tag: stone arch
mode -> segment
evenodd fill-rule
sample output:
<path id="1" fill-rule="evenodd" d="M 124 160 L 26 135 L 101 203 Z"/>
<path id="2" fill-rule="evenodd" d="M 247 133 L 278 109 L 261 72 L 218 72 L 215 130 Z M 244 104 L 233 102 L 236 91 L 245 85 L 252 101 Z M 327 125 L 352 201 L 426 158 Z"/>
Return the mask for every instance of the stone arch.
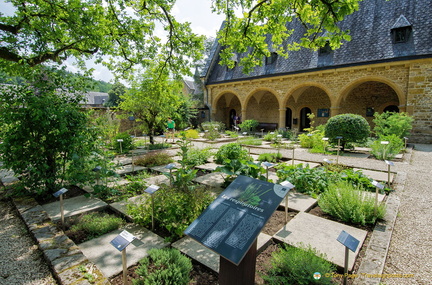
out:
<path id="1" fill-rule="evenodd" d="M 256 89 L 247 95 L 244 101 L 244 107 L 246 116 L 247 117 L 243 119 L 254 119 L 260 122 L 265 123 L 279 123 L 279 117 L 280 101 L 274 90 L 267 88 L 260 88 Z"/>
<path id="2" fill-rule="evenodd" d="M 237 116 L 241 116 L 242 108 L 241 100 L 237 94 L 229 90 L 225 90 L 214 97 L 212 105 L 213 114 L 212 115 L 212 120 L 216 121 L 223 122 L 227 128 L 230 128 L 233 122 L 230 115 L 234 110 Z"/>
<path id="3" fill-rule="evenodd" d="M 324 114 L 329 114 L 332 106 L 332 99 L 330 95 L 329 90 L 325 85 L 314 82 L 306 82 L 295 86 L 286 93 L 283 103 L 283 108 L 290 108 L 292 111 L 292 128 L 301 131 L 303 127 L 301 125 L 302 120 L 301 115 L 301 110 L 308 107 L 315 116 L 315 126 L 324 124 L 328 121 L 328 116 L 318 116 L 319 109 Z M 326 113 L 322 111 L 326 109 Z"/>
<path id="4" fill-rule="evenodd" d="M 373 112 L 382 112 L 386 105 L 406 106 L 406 103 L 401 88 L 393 82 L 386 78 L 378 77 L 363 77 L 348 84 L 341 92 L 337 103 L 339 114 L 346 113 L 352 113 L 364 116 L 373 128 Z"/>

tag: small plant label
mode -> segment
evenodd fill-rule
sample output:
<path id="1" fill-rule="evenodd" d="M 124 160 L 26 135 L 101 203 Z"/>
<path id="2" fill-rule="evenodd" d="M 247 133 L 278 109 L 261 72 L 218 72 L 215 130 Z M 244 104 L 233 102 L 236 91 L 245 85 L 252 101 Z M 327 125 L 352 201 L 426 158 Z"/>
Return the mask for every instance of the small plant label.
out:
<path id="1" fill-rule="evenodd" d="M 348 233 L 343 230 L 338 237 L 337 240 L 338 241 L 353 252 L 355 252 L 359 244 L 359 240 L 352 236 Z"/>
<path id="2" fill-rule="evenodd" d="M 192 224 L 186 229 L 185 234 L 237 265 L 241 262 L 263 228 L 289 190 L 288 187 L 259 180 L 244 176 L 238 176 Z"/>
<path id="3" fill-rule="evenodd" d="M 150 185 L 147 189 L 143 190 L 147 193 L 151 195 L 155 193 L 160 187 L 156 185 Z"/>
<path id="4" fill-rule="evenodd" d="M 64 194 L 69 190 L 65 188 L 63 188 L 58 191 L 54 193 L 53 192 L 53 196 L 57 198 L 58 197 L 63 194 Z"/>
<path id="5" fill-rule="evenodd" d="M 136 237 L 132 235 L 132 234 L 125 230 L 124 229 L 121 233 L 110 242 L 117 250 L 122 251 L 133 241 Z"/>

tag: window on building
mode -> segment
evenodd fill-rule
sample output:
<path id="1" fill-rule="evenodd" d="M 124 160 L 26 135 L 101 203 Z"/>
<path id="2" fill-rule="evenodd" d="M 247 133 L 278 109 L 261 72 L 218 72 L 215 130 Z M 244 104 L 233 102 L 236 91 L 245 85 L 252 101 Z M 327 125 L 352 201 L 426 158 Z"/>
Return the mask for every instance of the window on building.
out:
<path id="1" fill-rule="evenodd" d="M 270 56 L 266 57 L 265 62 L 266 65 L 270 65 L 274 63 L 276 61 L 277 57 L 278 56 L 276 52 L 272 52 Z"/>
<path id="2" fill-rule="evenodd" d="M 328 41 L 327 41 L 324 47 L 320 47 L 318 53 L 318 55 L 326 55 L 331 53 L 332 51 L 332 50 Z"/>
<path id="3" fill-rule="evenodd" d="M 411 33 L 411 28 L 412 27 L 409 26 L 405 27 L 395 28 L 391 30 L 392 35 L 393 43 L 404 43 L 408 41 Z"/>

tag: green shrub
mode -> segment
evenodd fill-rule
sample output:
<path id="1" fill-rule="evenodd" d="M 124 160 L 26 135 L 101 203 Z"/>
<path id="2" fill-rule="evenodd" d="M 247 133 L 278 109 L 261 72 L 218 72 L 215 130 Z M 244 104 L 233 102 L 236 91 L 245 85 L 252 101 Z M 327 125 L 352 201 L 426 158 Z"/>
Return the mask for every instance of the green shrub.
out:
<path id="1" fill-rule="evenodd" d="M 197 130 L 193 129 L 188 129 L 190 130 L 186 130 L 185 133 L 186 138 L 191 139 L 195 139 L 199 138 L 199 132 Z"/>
<path id="2" fill-rule="evenodd" d="M 246 132 L 255 131 L 256 128 L 259 124 L 260 123 L 256 120 L 246 120 L 237 126 L 241 127 L 240 128 L 242 132 Z"/>
<path id="3" fill-rule="evenodd" d="M 234 160 L 226 159 L 224 162 L 224 166 L 218 166 L 215 171 L 220 172 L 227 174 L 227 175 L 224 179 L 224 183 L 223 187 L 227 187 L 234 179 L 240 175 L 248 176 L 256 179 L 265 180 L 266 178 L 263 174 L 267 172 L 259 163 L 255 163 L 251 161 L 232 159 Z"/>
<path id="4" fill-rule="evenodd" d="M 393 134 L 393 135 L 384 136 L 380 137 L 380 140 L 378 140 L 374 141 L 371 145 L 371 152 L 377 159 L 384 160 L 389 160 L 393 159 L 396 155 L 400 153 L 403 148 L 404 150 L 404 144 L 403 140 L 398 137 L 399 136 Z M 381 144 L 382 141 L 387 141 L 390 143 L 388 144 Z"/>
<path id="5" fill-rule="evenodd" d="M 157 166 L 168 164 L 174 162 L 174 160 L 167 153 L 162 151 L 157 151 L 159 152 L 152 152 L 145 154 L 145 155 L 134 160 L 134 164 L 136 165 L 148 167 Z"/>
<path id="6" fill-rule="evenodd" d="M 238 141 L 236 141 L 240 144 L 247 145 L 260 145 L 262 144 L 262 140 L 260 138 L 250 137 L 245 137 L 238 139 Z"/>
<path id="7" fill-rule="evenodd" d="M 154 216 L 156 225 L 162 229 L 166 229 L 170 234 L 169 240 L 175 240 L 183 236 L 184 231 L 201 213 L 214 199 L 210 192 L 206 191 L 204 187 L 198 187 L 193 191 L 180 191 L 175 188 L 166 186 L 162 186 L 153 197 L 154 203 Z M 151 227 L 151 219 L 152 208 L 151 199 L 147 199 L 141 203 L 133 204 L 128 205 L 128 214 L 132 216 L 134 222 L 148 228 Z"/>
<path id="8" fill-rule="evenodd" d="M 349 223 L 365 225 L 366 224 L 374 224 L 377 219 L 382 219 L 385 213 L 385 204 L 379 204 L 375 215 L 375 196 L 370 193 L 363 190 L 362 188 L 356 187 L 346 181 L 340 181 L 335 183 L 330 183 L 326 192 L 322 193 L 319 199 L 318 204 L 323 211 L 345 222 Z"/>
<path id="9" fill-rule="evenodd" d="M 229 159 L 231 160 L 235 159 L 240 160 L 246 159 L 244 160 L 250 160 L 248 154 L 247 150 L 238 143 L 230 143 L 221 146 L 218 151 L 215 155 L 215 162 L 219 164 L 223 164 L 225 159 Z"/>
<path id="10" fill-rule="evenodd" d="M 148 145 L 149 149 L 150 150 L 154 150 L 163 149 L 170 148 L 171 146 L 170 144 L 166 143 L 157 143 L 155 144 L 150 144 Z"/>
<path id="11" fill-rule="evenodd" d="M 258 160 L 258 161 L 263 162 L 265 161 L 270 162 L 276 162 L 282 158 L 282 154 L 280 153 L 263 153 L 259 155 Z"/>
<path id="12" fill-rule="evenodd" d="M 209 132 L 214 130 L 217 129 L 217 132 L 222 132 L 225 128 L 225 127 L 224 123 L 215 121 L 210 121 L 212 122 L 205 122 L 201 123 L 201 126 L 204 131 L 209 131 Z"/>
<path id="13" fill-rule="evenodd" d="M 406 113 L 402 112 L 403 113 L 386 112 L 381 114 L 375 112 L 374 117 L 375 117 L 373 121 L 375 125 L 374 130 L 375 134 L 379 137 L 391 135 L 395 135 L 402 139 L 405 137 L 409 136 L 412 125 L 414 119 Z"/>
<path id="14" fill-rule="evenodd" d="M 120 153 L 120 143 L 121 145 L 121 153 L 126 153 L 134 147 L 132 137 L 127 133 L 118 133 L 115 137 L 113 141 L 113 146 L 117 153 Z M 119 138 L 120 139 L 124 140 L 122 142 L 118 142 Z"/>
<path id="15" fill-rule="evenodd" d="M 375 191 L 376 187 L 372 185 L 371 179 L 360 171 L 361 170 L 354 171 L 353 169 L 349 168 L 350 169 L 345 169 L 340 172 L 340 179 L 346 181 L 351 184 L 355 187 L 361 188 L 368 191 Z"/>
<path id="16" fill-rule="evenodd" d="M 201 148 L 203 149 L 195 148 L 189 148 L 187 152 L 186 159 L 186 164 L 191 167 L 193 167 L 207 163 L 209 159 L 213 154 L 213 153 L 209 147 L 207 148 Z"/>
<path id="17" fill-rule="evenodd" d="M 310 168 L 308 164 L 305 167 L 301 164 L 295 165 L 295 166 L 284 164 L 276 166 L 277 170 L 277 175 L 280 182 L 286 180 L 292 183 L 295 187 L 297 191 L 308 194 L 314 197 L 323 192 L 327 189 L 329 181 L 329 176 L 324 169 L 320 168 Z"/>
<path id="18" fill-rule="evenodd" d="M 86 214 L 79 218 L 78 222 L 71 227 L 67 233 L 69 235 L 73 235 L 80 231 L 85 232 L 87 237 L 84 241 L 92 239 L 101 236 L 106 233 L 110 232 L 117 229 L 125 223 L 125 221 L 119 217 L 105 213 L 94 212 L 92 213 Z"/>
<path id="19" fill-rule="evenodd" d="M 300 144 L 301 148 L 310 148 L 311 152 L 318 153 L 324 153 L 325 151 L 325 147 L 327 143 L 322 140 L 324 137 L 324 132 L 319 130 L 314 130 L 314 131 L 307 133 L 300 134 L 298 137 Z"/>
<path id="20" fill-rule="evenodd" d="M 270 142 L 275 140 L 277 136 L 277 133 L 275 132 L 268 132 L 267 134 L 263 136 L 263 140 L 266 141 Z"/>
<path id="21" fill-rule="evenodd" d="M 314 249 L 309 246 L 300 248 L 292 247 L 285 245 L 284 247 L 276 251 L 272 254 L 271 267 L 266 274 L 261 277 L 266 281 L 266 283 L 274 285 L 293 284 L 332 284 L 332 273 L 337 269 L 334 265 L 325 259 L 325 255 L 319 253 Z M 313 278 L 315 272 L 319 272 L 321 274 L 321 278 L 317 280 Z"/>
<path id="22" fill-rule="evenodd" d="M 158 249 L 154 248 L 149 250 L 149 256 L 144 258 L 139 261 L 139 265 L 135 272 L 139 277 L 139 279 L 133 279 L 132 281 L 134 285 L 161 285 L 159 284 L 185 285 L 189 283 L 190 277 L 190 273 L 192 269 L 192 263 L 190 259 L 180 253 L 177 249 L 171 248 Z"/>
<path id="23" fill-rule="evenodd" d="M 328 137 L 330 142 L 336 144 L 338 140 L 335 137 L 342 136 L 341 142 L 342 150 L 344 150 L 345 144 L 350 142 L 355 143 L 360 143 L 365 142 L 368 138 L 370 134 L 370 127 L 366 119 L 360 115 L 352 114 L 341 114 L 330 118 L 327 123 L 325 127 L 325 136 Z"/>
<path id="24" fill-rule="evenodd" d="M 237 132 L 233 132 L 233 131 L 226 130 L 225 133 L 227 135 L 231 138 L 237 138 L 239 136 Z"/>

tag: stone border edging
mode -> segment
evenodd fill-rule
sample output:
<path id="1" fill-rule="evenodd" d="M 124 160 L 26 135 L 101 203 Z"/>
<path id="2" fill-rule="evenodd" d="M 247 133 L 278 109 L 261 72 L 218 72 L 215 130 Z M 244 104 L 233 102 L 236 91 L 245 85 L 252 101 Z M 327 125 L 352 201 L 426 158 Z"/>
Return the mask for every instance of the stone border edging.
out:
<path id="1" fill-rule="evenodd" d="M 96 266 L 86 258 L 77 245 L 65 235 L 63 231 L 59 230 L 56 225 L 52 222 L 48 215 L 38 203 L 32 198 L 14 198 L 12 201 L 21 217 L 24 222 L 36 241 L 46 260 L 50 264 L 54 276 L 60 284 L 78 284 L 82 285 L 87 284 L 94 284 L 103 285 L 110 284 L 108 280 Z M 90 283 L 85 277 L 85 273 L 93 274 L 94 282 Z"/>

